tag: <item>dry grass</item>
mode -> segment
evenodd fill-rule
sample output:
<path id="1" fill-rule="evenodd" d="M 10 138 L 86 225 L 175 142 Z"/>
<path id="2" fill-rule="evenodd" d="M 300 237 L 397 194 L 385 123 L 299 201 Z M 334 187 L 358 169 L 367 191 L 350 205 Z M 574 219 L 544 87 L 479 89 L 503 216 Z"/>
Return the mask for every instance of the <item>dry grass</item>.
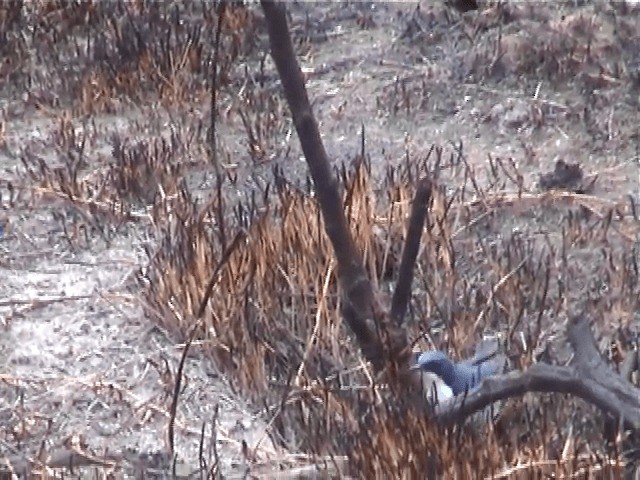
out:
<path id="1" fill-rule="evenodd" d="M 277 171 L 269 186 L 258 186 L 242 197 L 232 168 L 215 170 L 213 192 L 205 199 L 187 178 L 191 169 L 207 164 L 203 128 L 144 138 L 113 137 L 108 161 L 88 165 L 88 153 L 96 128 L 79 117 L 119 111 L 122 105 L 153 100 L 175 108 L 207 99 L 215 20 L 211 9 L 191 1 L 181 10 L 140 2 L 37 2 L 4 4 L 0 13 L 7 56 L 1 76 L 31 85 L 29 104 L 49 113 L 64 107 L 50 143 L 56 146 L 52 160 L 26 148 L 20 156 L 29 181 L 20 195 L 60 206 L 59 220 L 71 249 L 89 245 L 96 233 L 107 243 L 133 223 L 143 226 L 157 240 L 131 289 L 141 297 L 148 317 L 182 341 L 197 322 L 196 315 L 205 291 L 227 248 L 240 231 L 247 237 L 222 266 L 196 335 L 198 352 L 210 357 L 234 388 L 264 412 L 274 444 L 300 456 L 265 451 L 264 442 L 246 447 L 246 459 L 255 474 L 263 467 L 286 469 L 314 462 L 355 477 L 372 478 L 620 478 L 623 467 L 637 461 L 637 440 L 603 430 L 606 422 L 593 408 L 573 399 L 541 395 L 510 400 L 498 424 L 480 432 L 460 426 L 443 431 L 405 406 L 402 394 L 377 383 L 341 319 L 333 255 L 314 195 Z M 505 332 L 511 359 L 519 369 L 541 360 L 567 361 L 561 330 L 568 314 L 588 307 L 604 347 L 614 338 L 622 352 L 632 347 L 632 324 L 637 321 L 640 293 L 637 244 L 640 223 L 634 203 L 612 202 L 597 196 L 527 190 L 517 165 L 502 165 L 483 173 L 473 169 L 459 149 L 434 149 L 425 160 L 408 156 L 406 165 L 389 169 L 381 181 L 362 158 L 338 173 L 346 214 L 370 275 L 386 296 L 395 278 L 416 178 L 425 171 L 440 172 L 422 244 L 406 326 L 418 349 L 434 345 L 462 357 L 485 330 Z M 522 30 L 516 21 L 542 14 L 509 5 L 506 10 L 487 9 L 480 20 L 498 43 L 479 45 L 466 54 L 468 74 L 491 78 L 544 72 L 555 82 L 572 76 L 604 87 L 633 77 L 628 63 L 609 62 L 608 57 L 625 57 L 611 22 L 588 11 Z M 244 141 L 255 164 L 273 157 L 286 113 L 278 96 L 238 73 L 240 59 L 248 51 L 258 20 L 252 8 L 233 6 L 224 28 L 224 54 L 219 65 L 221 86 L 235 92 L 224 104 L 241 118 Z M 397 82 L 387 109 L 411 111 L 416 91 Z M 21 415 L 13 439 L 18 441 L 34 418 Z M 37 65 L 49 76 L 35 72 L 28 80 L 24 70 Z M 631 22 L 620 19 L 615 28 L 629 30 Z M 24 34 L 26 26 L 37 26 L 30 37 Z"/>
<path id="2" fill-rule="evenodd" d="M 71 105 L 78 114 L 115 113 L 127 105 L 147 102 L 156 96 L 165 106 L 204 100 L 208 97 L 208 77 L 213 56 L 213 34 L 216 23 L 215 10 L 200 2 L 188 2 L 183 5 L 164 6 L 159 3 L 131 2 L 120 1 L 113 3 L 55 0 L 44 0 L 33 2 L 10 1 L 3 4 L 0 17 L 3 23 L 4 51 L 12 53 L 3 64 L 3 77 L 13 81 L 14 87 L 29 90 L 29 104 L 41 109 L 52 110 Z M 224 54 L 218 59 L 219 85 L 228 84 L 232 66 L 251 43 L 255 22 L 252 12 L 242 5 L 229 7 L 223 30 Z"/>
<path id="3" fill-rule="evenodd" d="M 567 474 L 585 466 L 603 468 L 600 461 L 586 460 L 584 455 L 597 453 L 606 459 L 605 440 L 587 425 L 598 426 L 585 417 L 576 435 L 565 428 L 589 409 L 572 400 L 530 398 L 514 404 L 494 432 L 439 433 L 422 417 L 409 417 L 400 392 L 379 389 L 341 322 L 330 250 L 314 199 L 285 185 L 276 189 L 277 195 L 258 206 L 243 206 L 249 219 L 246 242 L 231 257 L 221 273 L 205 314 L 200 344 L 243 393 L 264 404 L 277 438 L 286 445 L 321 455 L 350 453 L 353 469 L 368 478 L 394 477 L 411 478 L 427 470 L 437 476 L 506 475 L 505 465 L 514 465 L 514 479 L 528 462 L 539 471 L 553 467 Z M 483 203 L 465 201 L 462 195 L 437 197 L 432 207 L 432 224 L 425 235 L 411 317 L 407 324 L 414 338 L 420 337 L 420 327 L 427 327 L 436 344 L 460 354 L 487 328 L 504 331 L 511 335 L 511 356 L 523 368 L 549 348 L 563 348 L 555 338 L 569 309 L 592 304 L 599 312 L 616 312 L 618 319 L 607 326 L 626 332 L 637 301 L 638 272 L 629 269 L 624 237 L 610 231 L 607 222 L 597 220 L 586 229 L 584 220 L 573 220 L 562 236 L 537 242 L 523 231 L 502 239 L 492 218 L 527 216 L 545 204 L 514 196 L 509 203 L 492 204 L 489 193 L 482 192 Z M 150 310 L 177 333 L 189 330 L 205 286 L 225 247 L 219 232 L 231 238 L 242 225 L 238 219 L 218 217 L 216 213 L 230 209 L 213 204 L 202 210 L 186 205 L 179 221 L 166 226 L 162 250 L 155 252 L 145 279 Z M 405 227 L 411 193 L 405 178 L 412 172 L 400 172 L 381 189 L 392 198 L 374 197 L 366 167 L 362 165 L 345 178 L 345 210 L 372 277 L 381 280 L 382 262 L 391 244 L 398 245 Z M 585 299 L 585 289 L 568 305 L 568 292 L 578 283 L 571 280 L 588 274 L 578 258 L 599 249 L 606 251 L 611 264 L 588 276 L 606 275 L 607 291 L 598 298 Z M 556 214 L 575 216 L 581 207 Z M 385 275 L 393 276 L 395 265 L 390 264 Z M 573 449 L 560 454 L 566 443 Z"/>

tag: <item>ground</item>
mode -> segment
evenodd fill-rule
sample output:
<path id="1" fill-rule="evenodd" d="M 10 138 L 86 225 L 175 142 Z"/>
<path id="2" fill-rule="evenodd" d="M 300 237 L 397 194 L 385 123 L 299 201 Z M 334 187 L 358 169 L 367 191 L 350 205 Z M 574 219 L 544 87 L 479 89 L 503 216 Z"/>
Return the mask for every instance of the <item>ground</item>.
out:
<path id="1" fill-rule="evenodd" d="M 585 178 L 598 177 L 590 193 L 598 207 L 623 206 L 640 194 L 640 11 L 634 6 L 583 1 L 511 6 L 504 12 L 494 5 L 461 15 L 437 2 L 380 3 L 376 2 L 316 3 L 290 3 L 291 25 L 308 89 L 329 156 L 337 164 L 351 161 L 360 151 L 362 128 L 374 174 L 381 177 L 389 166 L 426 156 L 431 145 L 463 146 L 466 162 L 479 178 L 489 183 L 490 158 L 512 166 L 520 177 L 502 190 L 536 192 L 540 175 L 553 169 L 558 160 L 581 164 Z M 83 445 L 137 471 L 167 468 L 167 429 L 175 375 L 185 339 L 165 329 L 148 312 L 135 278 L 158 243 L 153 215 L 142 206 L 127 220 L 100 234 L 87 216 L 43 181 L 40 158 L 52 172 L 66 169 L 68 152 L 79 150 L 83 134 L 88 132 L 82 154 L 87 165 L 77 169 L 85 179 L 109 170 L 114 135 L 140 141 L 185 131 L 210 119 L 207 92 L 168 106 L 150 99 L 118 100 L 110 111 L 81 110 L 85 100 L 45 88 L 36 71 L 44 61 L 34 56 L 20 68 L 32 70 L 32 81 L 1 86 L 0 220 L 6 223 L 0 242 L 0 360 L 0 451 L 19 467 L 27 464 L 20 458 L 47 458 L 43 452 L 69 460 L 63 452 Z M 243 441 L 264 461 L 295 457 L 273 444 L 266 432 L 268 419 L 231 387 L 218 367 L 199 353 L 196 344 L 187 360 L 175 431 L 180 474 L 197 468 L 202 427 L 218 422 L 216 446 L 224 474 L 241 476 L 246 462 Z M 260 97 L 248 112 L 262 155 L 249 155 L 248 129 L 237 112 L 243 100 L 226 92 L 219 100 L 218 138 L 224 167 L 239 174 L 244 193 L 268 177 L 277 164 L 292 178 L 303 181 L 307 171 L 283 100 Z M 267 97 L 280 95 L 273 66 L 267 58 L 261 80 L 256 70 L 260 55 L 240 56 L 230 74 L 239 76 L 233 88 L 267 84 Z M 188 176 L 192 190 L 206 199 L 212 176 L 203 149 L 198 157 L 191 148 Z M 257 50 L 266 48 L 264 25 L 260 19 L 256 25 Z M 632 249 L 638 237 L 622 232 L 621 249 Z M 504 220 L 505 235 L 523 220 Z M 445 177 L 452 191 L 460 178 Z M 73 461 L 96 466 L 88 456 Z M 242 83 L 243 67 L 250 71 Z"/>

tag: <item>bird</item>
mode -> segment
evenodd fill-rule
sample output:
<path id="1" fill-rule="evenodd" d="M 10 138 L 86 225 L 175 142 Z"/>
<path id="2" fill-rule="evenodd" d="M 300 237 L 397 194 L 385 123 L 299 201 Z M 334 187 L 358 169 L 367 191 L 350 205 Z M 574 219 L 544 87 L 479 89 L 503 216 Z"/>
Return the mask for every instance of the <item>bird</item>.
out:
<path id="1" fill-rule="evenodd" d="M 443 404 L 457 397 L 471 392 L 478 388 L 482 380 L 487 377 L 503 373 L 507 370 L 506 356 L 499 351 L 500 345 L 496 339 L 485 340 L 478 345 L 472 358 L 458 362 L 454 362 L 443 352 L 439 350 L 430 350 L 419 353 L 416 357 L 416 362 L 410 369 L 420 371 L 422 383 L 426 399 L 433 407 L 437 404 Z M 495 417 L 496 411 L 500 409 L 498 404 L 490 413 L 490 417 Z"/>
<path id="2" fill-rule="evenodd" d="M 440 376 L 435 373 L 427 371 L 421 371 L 421 378 L 422 386 L 426 399 L 432 404 L 437 404 L 442 403 L 454 397 L 453 391 L 443 380 Z"/>

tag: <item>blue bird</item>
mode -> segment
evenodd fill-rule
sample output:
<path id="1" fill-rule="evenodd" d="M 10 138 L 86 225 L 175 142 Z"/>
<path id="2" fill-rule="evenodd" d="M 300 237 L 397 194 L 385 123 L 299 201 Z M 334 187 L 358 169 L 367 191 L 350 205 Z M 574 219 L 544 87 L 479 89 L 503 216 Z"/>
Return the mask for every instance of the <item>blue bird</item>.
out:
<path id="1" fill-rule="evenodd" d="M 449 359 L 445 353 L 441 351 L 425 351 L 417 358 L 417 364 L 414 368 L 420 369 L 424 372 L 434 374 L 441 379 L 446 386 L 451 389 L 453 395 L 456 396 L 466 391 L 470 391 L 477 387 L 483 378 L 499 373 L 500 369 L 498 364 L 489 360 L 482 362 L 474 363 L 467 361 L 456 363 Z"/>
<path id="2" fill-rule="evenodd" d="M 421 376 L 422 387 L 426 398 L 430 404 L 437 404 L 442 403 L 454 397 L 452 389 L 436 374 L 432 372 L 422 371 Z"/>
<path id="3" fill-rule="evenodd" d="M 417 357 L 415 366 L 410 367 L 414 370 L 420 370 L 426 398 L 433 404 L 443 403 L 457 396 L 474 390 L 481 382 L 486 377 L 506 372 L 506 356 L 498 352 L 499 342 L 484 341 L 476 350 L 474 358 L 455 363 L 444 352 L 436 350 L 422 352 Z"/>

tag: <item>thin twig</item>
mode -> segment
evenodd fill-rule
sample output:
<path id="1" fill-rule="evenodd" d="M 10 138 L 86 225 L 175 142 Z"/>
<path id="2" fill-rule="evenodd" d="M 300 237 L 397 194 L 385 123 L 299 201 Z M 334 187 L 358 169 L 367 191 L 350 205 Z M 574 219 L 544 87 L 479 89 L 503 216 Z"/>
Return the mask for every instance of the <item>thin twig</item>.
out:
<path id="1" fill-rule="evenodd" d="M 212 68 L 211 93 L 210 131 L 209 135 L 211 163 L 217 167 L 216 125 L 217 115 L 218 72 L 221 32 L 226 12 L 227 4 L 227 0 L 220 0 L 216 9 L 217 23 L 215 37 L 213 63 Z"/>
<path id="2" fill-rule="evenodd" d="M 236 235 L 232 242 L 223 253 L 211 276 L 202 299 L 196 316 L 196 320 L 188 334 L 176 373 L 175 378 L 175 382 L 172 400 L 170 408 L 170 414 L 167 435 L 169 450 L 173 455 L 175 446 L 174 439 L 174 427 L 180 391 L 181 390 L 184 366 L 191 344 L 193 341 L 196 333 L 202 325 L 204 312 L 214 287 L 217 282 L 219 272 L 228 261 L 232 253 L 234 252 L 246 235 L 245 231 L 241 230 Z"/>

